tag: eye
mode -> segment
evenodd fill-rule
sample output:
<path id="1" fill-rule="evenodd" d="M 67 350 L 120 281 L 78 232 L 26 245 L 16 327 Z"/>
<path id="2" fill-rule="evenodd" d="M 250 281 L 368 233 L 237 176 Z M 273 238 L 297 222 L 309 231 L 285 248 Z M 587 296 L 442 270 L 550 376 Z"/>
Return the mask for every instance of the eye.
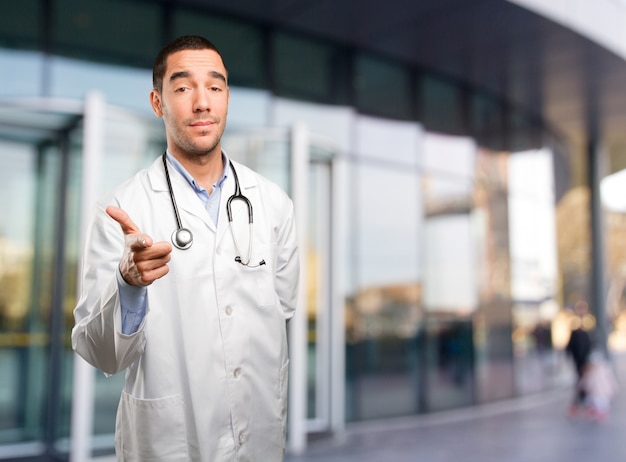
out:
<path id="1" fill-rule="evenodd" d="M 180 87 L 176 89 L 175 88 L 175 92 L 179 93 L 183 93 L 188 91 L 190 89 L 187 87 Z"/>

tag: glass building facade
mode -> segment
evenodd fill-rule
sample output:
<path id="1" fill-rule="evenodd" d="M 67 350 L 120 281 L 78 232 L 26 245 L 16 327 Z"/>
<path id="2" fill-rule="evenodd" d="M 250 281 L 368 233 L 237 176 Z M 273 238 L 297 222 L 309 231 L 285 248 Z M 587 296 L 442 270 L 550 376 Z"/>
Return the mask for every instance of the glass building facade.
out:
<path id="1" fill-rule="evenodd" d="M 169 37 L 185 34 L 204 34 L 220 48 L 230 73 L 231 97 L 228 126 L 222 143 L 229 154 L 281 184 L 291 195 L 300 184 L 306 185 L 299 213 L 306 216 L 306 285 L 301 307 L 305 319 L 306 433 L 339 431 L 346 423 L 431 412 L 504 399 L 552 388 L 568 373 L 558 341 L 565 300 L 586 284 L 571 277 L 568 294 L 559 260 L 558 207 L 569 186 L 561 174 L 570 164 L 560 138 L 533 116 L 484 91 L 385 56 L 239 18 L 173 2 L 104 0 L 23 0 L 6 7 L 0 21 L 0 221 L 0 458 L 68 456 L 72 443 L 72 406 L 77 407 L 76 361 L 70 343 L 86 188 L 99 196 L 159 155 L 166 145 L 161 124 L 150 112 L 151 66 L 156 54 Z M 93 370 L 91 456 L 112 453 L 115 412 L 123 375 L 107 378 Z M 90 114 L 84 102 L 96 91 L 106 103 L 100 119 L 101 158 L 94 177 L 84 176 Z M 304 126 L 307 162 L 302 184 L 294 176 L 294 136 Z"/>

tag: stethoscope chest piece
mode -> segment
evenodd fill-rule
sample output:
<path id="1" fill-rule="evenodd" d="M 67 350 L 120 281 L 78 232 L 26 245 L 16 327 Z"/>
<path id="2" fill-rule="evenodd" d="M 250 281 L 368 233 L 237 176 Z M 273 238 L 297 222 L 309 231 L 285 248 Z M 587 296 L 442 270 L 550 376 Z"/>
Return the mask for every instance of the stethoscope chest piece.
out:
<path id="1" fill-rule="evenodd" d="M 184 250 L 188 249 L 193 243 L 193 236 L 190 230 L 186 228 L 177 228 L 173 233 L 171 237 L 171 242 L 172 240 L 173 245 L 179 249 Z"/>

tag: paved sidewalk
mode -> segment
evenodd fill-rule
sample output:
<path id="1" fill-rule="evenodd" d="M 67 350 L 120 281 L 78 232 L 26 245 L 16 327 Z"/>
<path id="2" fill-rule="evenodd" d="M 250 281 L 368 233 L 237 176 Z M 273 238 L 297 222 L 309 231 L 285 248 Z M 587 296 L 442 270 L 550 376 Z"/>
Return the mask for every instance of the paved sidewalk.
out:
<path id="1" fill-rule="evenodd" d="M 615 363 L 618 380 L 621 388 L 613 404 L 611 417 L 600 423 L 584 418 L 567 418 L 566 410 L 573 391 L 569 387 L 505 402 L 422 416 L 348 425 L 343 441 L 329 439 L 310 443 L 305 454 L 301 456 L 289 455 L 285 462 L 517 462 L 626 462 L 626 356 L 620 356 Z"/>

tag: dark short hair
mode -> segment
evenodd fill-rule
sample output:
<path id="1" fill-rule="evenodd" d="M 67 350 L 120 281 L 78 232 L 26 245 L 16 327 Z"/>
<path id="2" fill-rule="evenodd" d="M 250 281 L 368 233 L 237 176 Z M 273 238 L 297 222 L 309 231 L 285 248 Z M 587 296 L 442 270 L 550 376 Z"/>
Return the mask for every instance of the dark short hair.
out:
<path id="1" fill-rule="evenodd" d="M 206 49 L 215 51 L 220 57 L 225 66 L 224 60 L 221 54 L 215 45 L 204 37 L 192 35 L 185 35 L 177 38 L 169 43 L 160 51 L 155 60 L 153 68 L 153 88 L 160 92 L 162 91 L 163 79 L 166 71 L 167 59 L 173 53 L 184 50 L 201 50 Z"/>

